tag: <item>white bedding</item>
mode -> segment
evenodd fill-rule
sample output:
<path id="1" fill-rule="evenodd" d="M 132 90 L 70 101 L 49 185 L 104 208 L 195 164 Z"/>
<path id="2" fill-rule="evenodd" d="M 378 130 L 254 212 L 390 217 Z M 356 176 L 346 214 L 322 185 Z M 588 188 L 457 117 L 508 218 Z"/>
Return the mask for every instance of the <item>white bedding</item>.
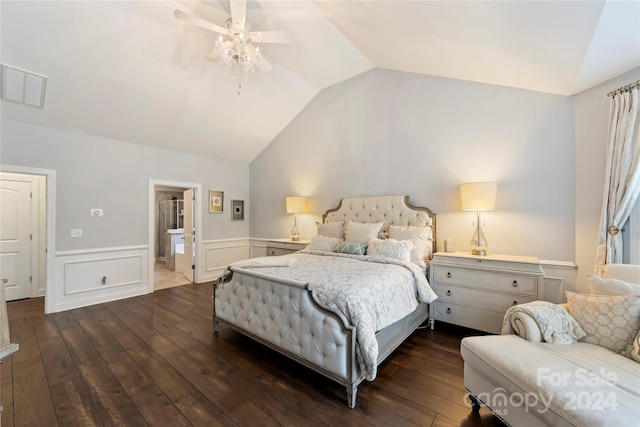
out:
<path id="1" fill-rule="evenodd" d="M 250 269 L 259 268 L 261 273 L 306 282 L 321 303 L 342 313 L 356 329 L 356 354 L 360 368 L 367 381 L 376 378 L 377 368 L 378 344 L 375 337 L 377 331 L 403 318 L 414 311 L 420 302 L 429 303 L 438 298 L 430 287 L 423 271 L 413 263 L 399 260 L 379 257 L 352 255 L 318 251 L 305 250 L 290 255 L 260 258 L 258 263 L 255 259 L 238 262 L 234 266 Z"/>

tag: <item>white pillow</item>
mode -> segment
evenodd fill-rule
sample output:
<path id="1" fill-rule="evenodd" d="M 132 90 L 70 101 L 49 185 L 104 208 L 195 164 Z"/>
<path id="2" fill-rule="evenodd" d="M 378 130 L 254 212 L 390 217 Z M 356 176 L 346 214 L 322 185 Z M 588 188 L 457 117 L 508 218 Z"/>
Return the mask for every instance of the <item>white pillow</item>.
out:
<path id="1" fill-rule="evenodd" d="M 431 233 L 431 227 L 429 226 L 422 227 L 402 226 L 389 225 L 389 238 L 399 240 L 410 240 L 413 244 L 413 249 L 411 255 L 411 261 L 415 263 L 424 269 L 426 266 L 425 258 L 429 259 L 431 255 L 431 245 L 429 240 Z"/>
<path id="2" fill-rule="evenodd" d="M 325 236 L 321 236 L 313 236 L 310 243 L 306 249 L 330 252 L 334 251 L 337 244 L 342 240 L 337 238 Z"/>
<path id="3" fill-rule="evenodd" d="M 350 242 L 365 243 L 372 239 L 378 239 L 380 232 L 384 226 L 384 222 L 374 223 L 359 223 L 350 221 L 346 223 L 345 232 L 345 240 Z"/>
<path id="4" fill-rule="evenodd" d="M 640 284 L 632 283 L 612 278 L 604 278 L 590 273 L 587 277 L 587 281 L 591 294 L 598 295 L 633 295 L 640 296 Z"/>
<path id="5" fill-rule="evenodd" d="M 332 237 L 340 239 L 344 239 L 344 221 L 338 221 L 340 222 L 327 223 L 323 224 L 317 222 L 317 234 L 323 236 Z"/>
<path id="6" fill-rule="evenodd" d="M 601 346 L 618 353 L 625 349 L 637 334 L 640 327 L 640 297 L 629 295 L 600 295 L 582 294 L 566 291 L 569 313 L 587 334 L 583 341 Z"/>
<path id="7" fill-rule="evenodd" d="M 367 255 L 384 257 L 403 260 L 411 263 L 411 251 L 413 248 L 413 243 L 408 240 L 399 241 L 394 239 L 373 239 L 368 242 Z"/>

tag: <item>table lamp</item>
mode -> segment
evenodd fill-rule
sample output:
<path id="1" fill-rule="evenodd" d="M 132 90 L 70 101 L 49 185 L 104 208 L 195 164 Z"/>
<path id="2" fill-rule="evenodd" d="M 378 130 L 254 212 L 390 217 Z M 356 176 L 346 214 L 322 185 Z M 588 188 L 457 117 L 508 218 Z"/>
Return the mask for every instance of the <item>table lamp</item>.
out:
<path id="1" fill-rule="evenodd" d="M 294 223 L 293 227 L 291 231 L 291 241 L 300 241 L 300 236 L 297 227 L 297 214 L 305 212 L 306 202 L 306 197 L 291 196 L 287 196 L 285 202 L 286 200 L 286 212 L 290 214 L 294 214 Z"/>
<path id="2" fill-rule="evenodd" d="M 475 231 L 471 241 L 472 254 L 477 255 L 487 255 L 487 242 L 482 230 L 481 221 L 481 211 L 493 210 L 495 206 L 497 187 L 497 183 L 483 182 L 460 184 L 460 189 L 462 205 L 462 209 L 466 211 L 476 211 L 477 218 Z"/>

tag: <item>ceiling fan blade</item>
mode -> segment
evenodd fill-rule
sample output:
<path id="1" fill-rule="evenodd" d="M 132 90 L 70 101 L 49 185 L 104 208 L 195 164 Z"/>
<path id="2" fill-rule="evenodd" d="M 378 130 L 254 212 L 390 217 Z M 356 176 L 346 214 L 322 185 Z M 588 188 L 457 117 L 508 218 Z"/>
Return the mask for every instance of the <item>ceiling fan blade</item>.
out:
<path id="1" fill-rule="evenodd" d="M 196 16 L 185 12 L 181 10 L 177 9 L 174 12 L 175 18 L 179 19 L 193 25 L 215 32 L 223 34 L 229 34 L 229 31 L 227 29 L 212 23 Z"/>
<path id="2" fill-rule="evenodd" d="M 245 28 L 246 17 L 246 13 L 247 5 L 246 0 L 230 0 L 230 6 L 232 21 L 234 25 L 238 25 L 241 29 Z"/>
<path id="3" fill-rule="evenodd" d="M 220 49 L 215 49 L 207 55 L 205 57 L 207 60 L 215 62 L 219 61 L 221 58 L 222 54 Z"/>
<path id="4" fill-rule="evenodd" d="M 250 38 L 252 42 L 263 43 L 272 43 L 293 44 L 293 37 L 291 33 L 287 31 L 255 31 L 250 33 Z"/>

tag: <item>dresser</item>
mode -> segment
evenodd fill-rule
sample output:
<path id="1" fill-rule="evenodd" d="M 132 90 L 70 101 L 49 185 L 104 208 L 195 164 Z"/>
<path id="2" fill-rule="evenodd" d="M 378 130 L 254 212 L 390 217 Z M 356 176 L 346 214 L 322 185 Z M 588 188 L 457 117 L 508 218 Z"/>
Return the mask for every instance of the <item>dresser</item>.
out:
<path id="1" fill-rule="evenodd" d="M 429 283 L 439 297 L 430 305 L 430 320 L 432 330 L 436 321 L 441 321 L 491 333 L 500 334 L 504 315 L 510 306 L 541 299 L 544 273 L 537 257 L 530 257 L 492 254 L 484 256 L 479 256 L 464 252 L 444 253 L 439 252 L 434 254 L 429 269 Z"/>
<path id="2" fill-rule="evenodd" d="M 266 243 L 266 248 L 267 256 L 275 256 L 289 254 L 306 248 L 306 246 L 311 242 L 308 240 L 293 241 L 285 238 L 286 239 L 278 239 L 268 240 Z"/>

